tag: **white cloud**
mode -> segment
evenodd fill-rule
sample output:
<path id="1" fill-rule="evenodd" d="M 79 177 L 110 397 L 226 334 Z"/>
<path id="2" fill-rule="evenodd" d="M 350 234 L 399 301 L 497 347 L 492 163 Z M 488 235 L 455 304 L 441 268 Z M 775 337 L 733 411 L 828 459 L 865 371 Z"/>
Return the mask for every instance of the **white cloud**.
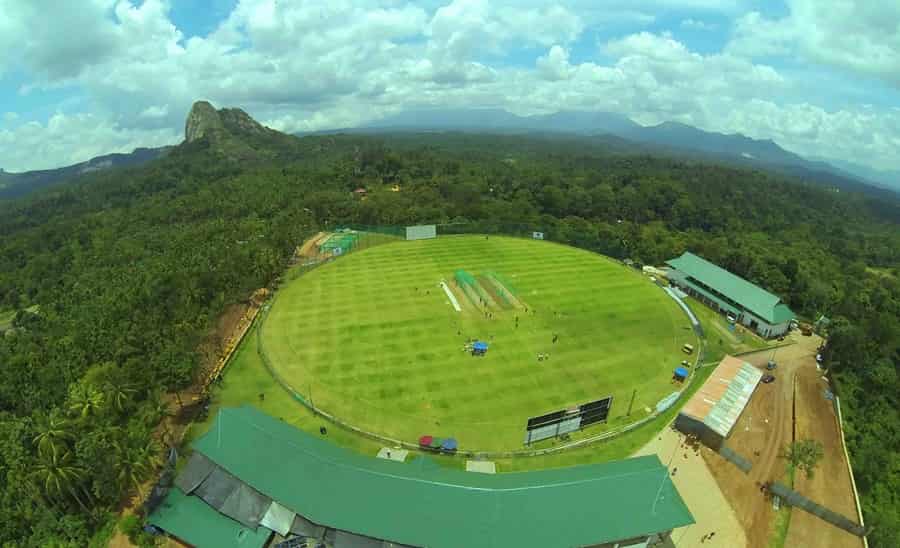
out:
<path id="1" fill-rule="evenodd" d="M 540 76 L 548 80 L 564 80 L 569 78 L 572 72 L 572 68 L 569 62 L 569 52 L 558 45 L 554 45 L 547 54 L 538 58 L 536 62 L 537 69 Z"/>
<path id="2" fill-rule="evenodd" d="M 19 60 L 31 68 L 37 77 L 50 81 L 75 77 L 87 66 L 109 57 L 117 42 L 114 23 L 108 18 L 113 0 L 86 0 L 78 2 L 58 2 L 51 0 L 0 0 L 0 51 L 4 52 L 0 57 L 0 74 L 9 69 Z M 9 56 L 10 51 L 19 51 L 20 56 Z"/>
<path id="3" fill-rule="evenodd" d="M 723 125 L 740 127 L 745 134 L 758 138 L 773 138 L 777 142 L 789 144 L 791 150 L 810 157 L 822 156 L 865 164 L 881 169 L 896 169 L 900 164 L 900 113 L 896 110 L 885 112 L 876 112 L 863 106 L 857 108 L 831 111 L 806 103 L 778 105 L 770 101 L 755 99 L 745 108 L 729 112 L 722 121 Z"/>
<path id="4" fill-rule="evenodd" d="M 567 44 L 576 39 L 583 29 L 583 24 L 579 18 L 565 8 L 558 5 L 536 7 L 520 6 L 516 7 L 496 6 L 485 0 L 454 0 L 447 5 L 438 8 L 428 23 L 424 33 L 428 40 L 425 54 L 434 67 L 434 74 L 439 75 L 436 81 L 447 84 L 472 80 L 466 77 L 472 70 L 470 63 L 478 58 L 502 56 L 512 48 L 534 45 L 549 47 L 554 44 Z M 482 76 L 476 81 L 485 81 Z"/>
<path id="5" fill-rule="evenodd" d="M 751 12 L 736 20 L 731 39 L 726 49 L 733 54 L 757 57 L 789 54 L 795 39 L 795 30 L 788 19 L 777 20 L 769 19 L 758 12 Z"/>
<path id="6" fill-rule="evenodd" d="M 168 105 L 151 105 L 142 111 L 139 116 L 142 118 L 146 118 L 153 119 L 163 118 L 167 116 L 169 111 Z"/>
<path id="7" fill-rule="evenodd" d="M 49 168 L 77 163 L 100 155 L 117 152 L 129 152 L 138 147 L 153 147 L 174 144 L 181 140 L 181 132 L 172 129 L 144 130 L 123 128 L 111 121 L 92 114 L 54 114 L 45 125 L 37 122 L 27 122 L 11 129 L 0 130 L 0 167 L 11 172 Z"/>
<path id="8" fill-rule="evenodd" d="M 702 109 L 701 103 L 709 97 L 723 96 L 744 97 L 753 96 L 763 89 L 770 92 L 784 84 L 784 78 L 773 68 L 763 64 L 755 64 L 742 58 L 727 54 L 702 55 L 691 51 L 682 43 L 669 36 L 643 32 L 609 42 L 606 46 L 606 51 L 619 58 L 616 66 L 630 76 L 630 80 L 652 95 L 669 94 L 673 100 L 696 102 L 698 109 Z"/>
<path id="9" fill-rule="evenodd" d="M 715 24 L 691 18 L 681 20 L 680 25 L 683 28 L 694 30 L 707 31 L 715 30 L 719 27 Z"/>
<path id="10" fill-rule="evenodd" d="M 13 112 L 5 112 L 3 116 L 4 121 L 8 123 L 12 123 L 18 120 L 19 119 L 19 115 L 17 113 Z"/>
<path id="11" fill-rule="evenodd" d="M 769 18 L 757 12 L 748 13 L 737 20 L 728 50 L 736 54 L 753 56 L 790 55 L 808 61 L 824 64 L 881 79 L 900 90 L 900 2 L 887 1 L 859 2 L 848 0 L 835 0 L 828 2 L 817 0 L 788 0 L 790 13 L 782 18 Z"/>
<path id="12" fill-rule="evenodd" d="M 15 55 L 0 56 L 0 73 L 19 62 L 32 77 L 27 89 L 72 86 L 85 100 L 55 117 L 49 124 L 23 124 L 0 131 L 0 165 L 8 169 L 66 164 L 97 154 L 179 140 L 185 114 L 194 100 L 206 98 L 218 106 L 240 106 L 273 128 L 295 131 L 351 126 L 405 108 L 429 105 L 505 108 L 523 115 L 566 109 L 606 110 L 624 113 L 648 124 L 673 119 L 708 129 L 769 137 L 794 150 L 900 169 L 900 161 L 889 147 L 896 146 L 898 112 L 883 108 L 826 108 L 797 90 L 796 76 L 758 60 L 768 55 L 790 55 L 891 79 L 896 31 L 890 24 L 893 7 L 874 6 L 848 13 L 839 0 L 832 15 L 806 1 L 794 0 L 791 15 L 778 20 L 745 9 L 755 2 L 699 0 L 615 0 L 599 3 L 589 0 L 430 0 L 424 4 L 395 0 L 335 0 L 326 3 L 242 0 L 211 34 L 187 38 L 172 23 L 166 0 L 85 0 L 77 29 L 55 17 L 29 39 L 28 34 L 47 12 L 46 6 L 13 0 L 0 0 L 0 51 L 16 51 Z M 682 28 L 705 30 L 725 16 L 735 20 L 730 45 L 719 53 L 698 53 L 669 34 L 618 30 L 637 29 L 665 15 Z M 618 37 L 603 44 L 596 58 L 580 46 L 599 32 Z M 837 30 L 833 42 L 861 57 L 856 59 L 821 40 Z M 71 49 L 68 36 L 75 36 L 85 47 Z M 801 15 L 823 27 L 818 30 L 798 19 Z M 522 62 L 521 51 L 541 51 Z M 72 139 L 60 126 L 80 136 Z"/>

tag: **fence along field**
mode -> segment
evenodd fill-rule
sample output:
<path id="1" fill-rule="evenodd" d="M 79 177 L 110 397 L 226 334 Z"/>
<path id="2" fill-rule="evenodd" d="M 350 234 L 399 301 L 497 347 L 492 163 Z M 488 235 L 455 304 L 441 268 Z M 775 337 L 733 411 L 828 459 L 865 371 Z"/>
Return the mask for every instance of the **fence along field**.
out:
<path id="1" fill-rule="evenodd" d="M 561 245 L 506 237 L 460 236 L 385 244 L 360 251 L 310 271 L 289 283 L 280 291 L 267 320 L 262 342 L 277 374 L 291 384 L 317 407 L 364 429 L 412 442 L 424 434 L 458 438 L 462 450 L 520 450 L 527 418 L 610 395 L 625 403 L 638 390 L 631 417 L 624 417 L 626 406 L 611 409 L 609 425 L 591 427 L 591 434 L 639 420 L 661 399 L 680 387 L 670 385 L 671 369 L 681 361 L 680 345 L 693 339 L 688 321 L 672 301 L 644 278 L 599 255 Z M 480 287 L 495 280 L 518 305 L 495 302 L 488 315 L 470 304 L 470 297 L 458 292 L 464 310 L 457 313 L 439 284 L 444 279 L 453 287 L 455 271 L 465 269 Z M 484 358 L 474 358 L 463 350 L 467 340 L 485 340 L 491 347 Z M 537 354 L 549 356 L 538 362 Z"/>

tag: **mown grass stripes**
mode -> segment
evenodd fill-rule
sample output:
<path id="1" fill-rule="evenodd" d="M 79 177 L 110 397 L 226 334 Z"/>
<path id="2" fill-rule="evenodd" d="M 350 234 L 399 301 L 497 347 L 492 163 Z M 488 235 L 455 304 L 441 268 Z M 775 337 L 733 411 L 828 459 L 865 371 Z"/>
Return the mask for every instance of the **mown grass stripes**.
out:
<path id="1" fill-rule="evenodd" d="M 364 428 L 412 441 L 422 434 L 457 437 L 463 447 L 488 450 L 518 449 L 521 445 L 527 417 L 612 394 L 615 398 L 612 425 L 624 414 L 633 388 L 639 389 L 634 408 L 641 413 L 675 389 L 670 383 L 671 371 L 681 361 L 680 346 L 694 338 L 684 327 L 689 323 L 668 297 L 643 277 L 600 255 L 557 244 L 505 237 L 461 236 L 388 244 L 357 252 L 306 274 L 283 288 L 268 317 L 263 343 L 277 371 L 302 390 L 311 391 L 316 405 Z M 472 307 L 456 313 L 438 284 L 443 279 L 451 283 L 458 268 L 473 273 L 499 273 L 530 311 L 492 309 L 493 320 Z M 466 338 L 488 340 L 490 349 L 486 358 L 473 358 L 462 351 Z M 551 354 L 548 361 L 537 362 L 538 352 Z"/>

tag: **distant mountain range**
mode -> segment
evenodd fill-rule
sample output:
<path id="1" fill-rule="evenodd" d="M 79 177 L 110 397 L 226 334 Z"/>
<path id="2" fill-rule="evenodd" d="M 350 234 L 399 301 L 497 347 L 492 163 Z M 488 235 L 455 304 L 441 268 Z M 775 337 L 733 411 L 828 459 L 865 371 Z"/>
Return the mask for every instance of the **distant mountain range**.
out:
<path id="1" fill-rule="evenodd" d="M 812 158 L 815 160 L 829 164 L 848 173 L 855 175 L 885 188 L 896 190 L 900 189 L 900 171 L 896 170 L 890 171 L 884 171 L 878 170 L 852 162 L 821 158 Z"/>
<path id="2" fill-rule="evenodd" d="M 563 111 L 548 115 L 518 116 L 501 109 L 428 109 L 402 112 L 358 127 L 312 132 L 316 134 L 453 131 L 510 134 L 532 133 L 574 135 L 598 139 L 600 145 L 614 148 L 618 152 L 660 154 L 771 171 L 830 188 L 896 197 L 900 190 L 900 172 L 884 172 L 849 162 L 805 158 L 784 149 L 771 140 L 757 140 L 742 135 L 708 132 L 682 123 L 668 122 L 653 126 L 643 126 L 620 114 L 600 112 Z M 128 154 L 109 154 L 64 168 L 16 173 L 0 172 L 0 199 L 17 197 L 39 189 L 58 184 L 83 174 L 116 167 L 140 165 L 166 154 L 172 147 L 139 148 Z M 248 116 L 234 109 L 223 109 L 218 113 L 208 104 L 199 102 L 188 117 L 187 137 L 189 141 L 192 119 L 197 132 L 218 131 L 230 125 L 245 127 Z M 256 124 L 257 133 L 264 130 L 263 126 Z"/>
<path id="3" fill-rule="evenodd" d="M 666 122 L 653 126 L 643 126 L 620 114 L 600 112 L 563 111 L 548 115 L 518 116 L 501 109 L 430 109 L 404 112 L 358 127 L 324 132 L 443 131 L 489 132 L 502 133 L 565 133 L 589 136 L 610 135 L 629 141 L 644 152 L 694 158 L 777 172 L 821 185 L 839 189 L 881 194 L 885 189 L 900 193 L 900 173 L 883 172 L 857 165 L 808 159 L 784 149 L 771 140 L 752 139 L 743 135 L 709 132 L 677 122 Z"/>
<path id="4" fill-rule="evenodd" d="M 19 197 L 34 191 L 67 181 L 78 176 L 94 172 L 113 168 L 138 165 L 148 162 L 161 156 L 168 152 L 172 147 L 161 147 L 157 148 L 138 148 L 130 153 L 114 153 L 93 158 L 87 161 L 60 168 L 16 173 L 10 173 L 0 170 L 0 199 Z"/>

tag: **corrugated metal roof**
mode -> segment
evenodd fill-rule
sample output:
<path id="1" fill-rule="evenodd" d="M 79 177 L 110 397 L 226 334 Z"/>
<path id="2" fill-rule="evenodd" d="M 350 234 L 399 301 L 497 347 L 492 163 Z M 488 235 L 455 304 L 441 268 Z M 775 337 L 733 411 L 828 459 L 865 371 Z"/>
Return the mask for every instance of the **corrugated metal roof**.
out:
<path id="1" fill-rule="evenodd" d="M 794 313 L 792 311 L 787 305 L 783 304 L 778 304 L 775 308 L 773 312 L 773 318 L 774 324 L 780 324 L 789 321 L 795 317 Z"/>
<path id="2" fill-rule="evenodd" d="M 685 279 L 680 281 L 681 283 L 690 287 L 695 291 L 718 305 L 720 308 L 737 315 L 742 311 L 718 297 L 714 294 L 697 285 L 686 279 Z"/>
<path id="3" fill-rule="evenodd" d="M 781 304 L 782 308 L 776 309 L 780 303 L 780 298 L 750 282 L 700 257 L 689 252 L 685 252 L 680 257 L 666 261 L 667 264 L 710 287 L 731 299 L 769 323 L 773 324 L 782 323 L 792 318 L 793 314 L 786 305 Z M 789 313 L 789 317 L 779 320 Z"/>
<path id="4" fill-rule="evenodd" d="M 290 510 L 273 501 L 270 505 L 262 519 L 260 520 L 259 524 L 286 537 L 289 533 L 295 518 L 296 514 Z"/>
<path id="5" fill-rule="evenodd" d="M 186 495 L 178 488 L 172 488 L 164 501 L 148 518 L 149 522 L 170 534 L 197 547 L 237 548 L 261 548 L 271 535 L 271 531 L 263 527 L 258 527 L 254 530 L 243 526 L 239 523 L 219 513 L 198 497 Z"/>
<path id="6" fill-rule="evenodd" d="M 215 464 L 200 453 L 194 453 L 185 466 L 175 479 L 174 484 L 184 492 L 190 494 L 199 487 L 216 468 Z"/>
<path id="7" fill-rule="evenodd" d="M 655 455 L 602 464 L 529 472 L 488 475 L 441 468 L 424 467 L 364 456 L 341 448 L 249 407 L 222 409 L 210 431 L 194 444 L 194 449 L 282 505 L 316 523 L 370 537 L 417 546 L 442 547 L 469 546 L 573 546 L 590 545 L 663 531 L 693 523 L 693 518 L 670 479 L 667 470 Z"/>
<path id="8" fill-rule="evenodd" d="M 752 395 L 762 376 L 762 372 L 750 364 L 731 356 L 725 356 L 705 383 L 685 405 L 680 413 L 701 421 L 723 437 L 727 437 Z"/>

